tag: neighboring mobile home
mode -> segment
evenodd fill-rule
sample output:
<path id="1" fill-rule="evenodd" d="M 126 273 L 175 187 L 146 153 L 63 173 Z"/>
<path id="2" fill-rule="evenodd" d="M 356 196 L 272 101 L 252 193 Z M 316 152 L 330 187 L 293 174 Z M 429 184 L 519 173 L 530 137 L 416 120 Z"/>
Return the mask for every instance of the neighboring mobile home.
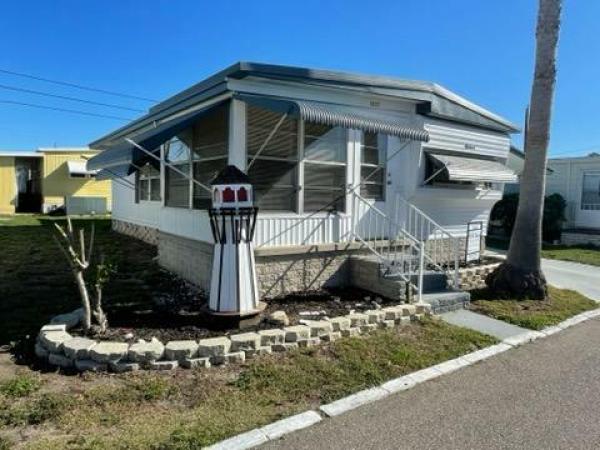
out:
<path id="1" fill-rule="evenodd" d="M 503 183 L 516 181 L 516 175 L 505 166 L 510 146 L 510 134 L 519 130 L 515 125 L 435 84 L 384 77 L 251 63 L 238 63 L 154 106 L 146 115 L 89 145 L 103 152 L 88 162 L 88 169 L 102 169 L 99 178 L 113 178 L 113 228 L 158 245 L 159 263 L 209 290 L 213 241 L 207 211 L 211 201 L 208 192 L 181 176 L 180 170 L 206 185 L 227 164 L 235 165 L 251 177 L 259 209 L 255 240 L 258 279 L 263 296 L 343 284 L 367 284 L 372 291 L 384 285 L 362 277 L 348 262 L 349 255 L 368 252 L 386 269 L 394 268 L 394 275 L 413 285 L 413 262 L 422 255 L 428 269 L 448 273 L 458 260 L 467 259 L 466 231 L 481 226 L 484 235 L 490 210 L 502 195 Z M 149 156 L 126 138 L 157 156 Z"/>
<path id="2" fill-rule="evenodd" d="M 46 213 L 65 206 L 69 214 L 105 213 L 111 210 L 111 181 L 95 181 L 96 171 L 87 171 L 86 161 L 98 153 L 87 148 L 41 148 L 34 152 L 8 151 L 0 151 L 0 214 L 12 214 L 21 212 L 38 213 L 42 212 Z"/>
<path id="3" fill-rule="evenodd" d="M 547 165 L 553 171 L 547 174 L 546 185 L 546 195 L 557 193 L 563 196 L 567 203 L 565 230 L 562 237 L 562 241 L 567 244 L 588 243 L 594 243 L 600 246 L 600 154 L 593 153 L 587 156 L 564 158 L 550 158 Z"/>

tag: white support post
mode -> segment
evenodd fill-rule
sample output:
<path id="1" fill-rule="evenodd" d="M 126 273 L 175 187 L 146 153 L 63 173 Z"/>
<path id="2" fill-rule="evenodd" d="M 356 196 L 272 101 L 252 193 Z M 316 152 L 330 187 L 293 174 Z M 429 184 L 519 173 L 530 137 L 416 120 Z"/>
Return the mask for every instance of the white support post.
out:
<path id="1" fill-rule="evenodd" d="M 245 172 L 247 167 L 246 150 L 246 103 L 240 100 L 232 99 L 230 104 L 229 115 L 228 150 L 228 165 L 234 165 Z"/>

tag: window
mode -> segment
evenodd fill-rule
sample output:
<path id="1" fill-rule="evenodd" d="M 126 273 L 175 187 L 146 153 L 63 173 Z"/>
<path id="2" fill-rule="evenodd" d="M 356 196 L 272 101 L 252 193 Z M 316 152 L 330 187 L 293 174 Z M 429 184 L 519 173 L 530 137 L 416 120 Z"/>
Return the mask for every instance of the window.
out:
<path id="1" fill-rule="evenodd" d="M 298 121 L 288 116 L 281 124 L 266 146 L 262 148 L 267 138 L 282 118 L 281 114 L 249 105 L 247 109 L 247 129 L 246 138 L 248 161 L 248 173 L 254 184 L 255 203 L 264 211 L 294 211 L 296 207 L 298 152 Z"/>
<path id="2" fill-rule="evenodd" d="M 136 181 L 136 197 L 137 201 L 160 201 L 161 197 L 160 190 L 160 171 L 151 165 L 147 164 L 137 172 Z"/>
<path id="3" fill-rule="evenodd" d="M 327 211 L 332 210 L 345 211 L 346 169 L 346 130 L 340 127 L 310 123 L 304 123 L 304 147 L 303 151 L 304 177 L 303 183 L 304 197 L 304 210 L 310 212 L 321 210 Z"/>
<path id="4" fill-rule="evenodd" d="M 361 148 L 360 193 L 364 198 L 373 199 L 377 201 L 383 201 L 385 197 L 386 171 L 386 162 L 385 147 L 379 143 L 378 133 L 364 132 Z"/>
<path id="5" fill-rule="evenodd" d="M 583 210 L 600 210 L 600 173 L 584 173 L 583 175 L 581 209 Z"/>
<path id="6" fill-rule="evenodd" d="M 193 140 L 192 159 L 194 179 L 205 185 L 209 185 L 215 177 L 228 163 L 228 136 L 229 104 L 225 104 L 216 107 L 201 118 L 193 128 Z M 194 183 L 193 190 L 193 209 L 208 209 L 211 204 L 210 192 Z"/>
<path id="7" fill-rule="evenodd" d="M 455 180 L 450 179 L 447 170 L 443 164 L 435 160 L 430 155 L 426 155 L 426 162 L 424 180 L 424 184 L 428 186 L 435 186 L 453 188 L 462 188 L 466 189 L 475 187 L 475 183 L 471 181 Z M 478 183 L 479 185 L 491 187 L 491 183 Z"/>
<path id="8" fill-rule="evenodd" d="M 191 129 L 172 139 L 165 144 L 165 160 L 179 170 L 177 171 L 170 167 L 165 167 L 165 206 L 189 208 L 190 184 L 189 177 L 183 176 L 180 172 L 186 174 L 190 174 L 190 146 L 192 138 Z"/>

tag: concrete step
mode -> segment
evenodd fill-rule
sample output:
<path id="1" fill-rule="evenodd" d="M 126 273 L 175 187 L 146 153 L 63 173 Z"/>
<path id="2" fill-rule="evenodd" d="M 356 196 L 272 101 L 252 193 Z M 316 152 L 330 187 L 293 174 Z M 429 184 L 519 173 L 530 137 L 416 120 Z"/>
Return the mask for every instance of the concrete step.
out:
<path id="1" fill-rule="evenodd" d="M 465 308 L 470 302 L 470 294 L 467 292 L 466 292 L 447 289 L 434 292 L 423 293 L 423 301 L 431 305 L 433 313 L 438 314 Z"/>
<path id="2" fill-rule="evenodd" d="M 446 290 L 447 284 L 447 275 L 444 273 L 436 271 L 427 271 L 423 273 L 423 293 L 441 292 Z M 387 279 L 399 281 L 404 281 L 403 275 L 391 273 L 383 276 Z M 411 282 L 416 285 L 418 284 L 418 274 L 413 274 L 409 276 Z"/>

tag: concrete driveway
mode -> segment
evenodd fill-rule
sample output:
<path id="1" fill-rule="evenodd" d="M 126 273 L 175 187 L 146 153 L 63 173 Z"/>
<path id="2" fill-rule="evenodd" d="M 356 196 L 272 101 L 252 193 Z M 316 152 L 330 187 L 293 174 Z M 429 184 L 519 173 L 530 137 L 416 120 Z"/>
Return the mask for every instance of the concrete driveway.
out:
<path id="1" fill-rule="evenodd" d="M 325 420 L 319 424 L 265 445 L 265 449 L 528 449 L 600 449 L 600 351 L 595 343 L 600 342 L 600 319 L 594 319 L 547 338 L 504 353 L 478 364 L 434 380 L 339 416 Z"/>
<path id="2" fill-rule="evenodd" d="M 542 259 L 542 269 L 549 284 L 561 288 L 576 290 L 582 294 L 600 303 L 600 267 L 587 265 L 566 261 Z"/>

